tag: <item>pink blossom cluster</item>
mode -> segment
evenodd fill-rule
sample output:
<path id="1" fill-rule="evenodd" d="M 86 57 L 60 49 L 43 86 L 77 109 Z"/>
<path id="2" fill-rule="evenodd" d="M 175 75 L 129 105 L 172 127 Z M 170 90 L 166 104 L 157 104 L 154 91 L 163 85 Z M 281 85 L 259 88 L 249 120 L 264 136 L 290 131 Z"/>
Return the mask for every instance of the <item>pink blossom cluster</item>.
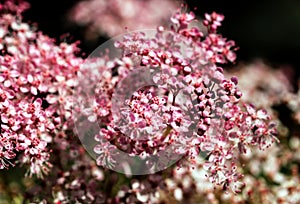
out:
<path id="1" fill-rule="evenodd" d="M 158 0 L 147 0 L 143 1 L 135 0 L 129 0 L 125 1 L 117 0 L 104 1 L 100 0 L 90 0 L 88 1 L 81 1 L 71 10 L 69 15 L 70 21 L 75 23 L 83 27 L 86 27 L 86 38 L 92 40 L 96 38 L 100 35 L 105 35 L 112 37 L 124 33 L 126 28 L 130 30 L 151 29 L 155 28 L 162 23 L 166 23 L 169 17 L 172 13 L 180 5 L 180 1 L 174 0 L 166 0 L 162 1 Z"/>
<path id="2" fill-rule="evenodd" d="M 261 149 L 269 148 L 277 138 L 276 126 L 264 109 L 256 109 L 253 105 L 240 102 L 243 93 L 237 88 L 238 80 L 235 76 L 228 80 L 224 77 L 223 70 L 220 66 L 228 62 L 234 62 L 236 57 L 234 52 L 236 48 L 234 42 L 226 39 L 215 31 L 224 17 L 215 13 L 206 16 L 204 23 L 208 28 L 209 34 L 205 35 L 196 27 L 189 26 L 195 19 L 195 15 L 191 12 L 186 14 L 179 11 L 172 16 L 170 29 L 160 26 L 158 27 L 154 37 L 148 37 L 146 33 L 140 32 L 129 33 L 115 43 L 115 47 L 121 50 L 121 58 L 113 59 L 104 66 L 99 66 L 104 76 L 97 83 L 102 85 L 110 82 L 117 85 L 103 86 L 95 91 L 94 112 L 91 122 L 98 121 L 101 125 L 101 129 L 95 138 L 98 143 L 94 150 L 98 157 L 97 161 L 99 166 L 116 166 L 120 157 L 116 151 L 116 146 L 132 156 L 138 155 L 144 159 L 157 154 L 171 146 L 163 162 L 174 160 L 175 155 L 182 155 L 189 159 L 193 164 L 197 164 L 197 158 L 202 151 L 208 155 L 204 167 L 207 171 L 207 177 L 211 182 L 237 193 L 244 184 L 240 182 L 242 175 L 237 169 L 237 157 L 241 154 L 246 154 L 252 146 L 257 146 Z M 136 67 L 146 68 L 152 73 L 151 78 L 157 88 L 150 86 L 137 90 L 138 85 L 130 83 L 126 83 L 126 78 L 139 68 Z M 88 85 L 95 81 L 91 80 L 93 73 L 82 72 L 88 76 L 81 82 Z M 149 169 L 162 165 L 149 160 L 147 164 Z M 130 90 L 135 90 L 131 98 L 122 97 L 132 93 L 126 93 Z M 114 88 L 119 94 L 117 100 L 113 98 Z M 125 102 L 126 106 L 119 106 L 118 103 Z M 84 94 L 91 89 L 83 89 Z M 106 103 L 111 109 L 103 107 Z M 132 78 L 138 83 L 139 78 Z M 84 106 L 83 110 L 89 108 Z M 123 82 L 127 86 L 122 86 Z"/>
<path id="3" fill-rule="evenodd" d="M 209 203 L 257 203 L 261 202 L 270 204 L 273 203 L 298 203 L 300 200 L 299 191 L 300 193 L 299 182 L 299 145 L 299 135 L 294 135 L 286 143 L 286 134 L 280 134 L 281 145 L 273 145 L 268 151 L 264 151 L 254 148 L 246 154 L 240 154 L 238 161 L 243 166 L 238 168 L 244 172 L 244 176 L 240 180 L 246 184 L 241 193 L 237 194 L 230 192 L 224 193 L 223 187 L 217 187 L 204 178 L 207 173 L 203 167 L 206 159 L 198 158 L 197 165 L 193 171 L 187 168 L 173 169 L 172 178 L 166 178 L 164 182 L 166 189 L 161 193 L 161 197 L 166 197 L 174 202 Z"/>
<path id="4" fill-rule="evenodd" d="M 39 32 L 35 32 L 35 28 L 26 23 L 22 22 L 21 14 L 28 4 L 24 2 L 17 6 L 8 0 L 5 4 L 1 4 L 0 31 L 1 44 L 0 45 L 1 52 L 0 59 L 0 92 L 1 124 L 0 169 L 8 168 L 9 164 L 13 165 L 17 161 L 23 164 L 29 165 L 28 173 L 31 175 L 35 174 L 41 176 L 49 170 L 52 165 L 48 162 L 51 150 L 48 146 L 59 132 L 67 128 L 67 121 L 70 117 L 71 109 L 72 89 L 75 85 L 76 70 L 77 70 L 82 59 L 74 57 L 77 50 L 76 44 L 69 45 L 65 43 L 61 43 L 58 47 L 53 40 Z"/>
<path id="5" fill-rule="evenodd" d="M 297 135 L 293 136 L 283 150 L 273 145 L 270 150 L 262 153 L 256 149 L 268 148 L 277 138 L 276 127 L 264 109 L 241 101 L 244 97 L 237 85 L 244 82 L 238 77 L 224 77 L 225 71 L 220 67 L 225 63 L 235 61 L 235 44 L 218 34 L 217 29 L 224 17 L 217 13 L 207 14 L 204 23 L 209 32 L 205 34 L 196 27 L 191 26 L 195 19 L 195 14 L 177 11 L 172 17 L 170 28 L 159 26 L 152 38 L 141 32 L 127 35 L 115 44 L 115 48 L 123 51 L 122 58 L 110 60 L 107 56 L 84 63 L 94 68 L 92 74 L 80 66 L 84 60 L 76 56 L 78 51 L 77 44 L 57 43 L 28 24 L 23 22 L 21 12 L 29 6 L 25 3 L 16 5 L 8 1 L 4 4 L 0 4 L 0 48 L 2 52 L 0 56 L 0 108 L 1 112 L 0 147 L 0 167 L 5 168 L 16 163 L 24 163 L 29 175 L 46 176 L 44 180 L 37 181 L 33 178 L 20 178 L 15 175 L 26 188 L 22 201 L 36 203 L 139 203 L 186 202 L 195 203 L 204 202 L 215 203 L 220 202 L 239 203 L 247 201 L 256 203 L 274 198 L 279 202 L 297 203 L 299 193 L 297 169 L 299 142 Z M 118 155 L 114 155 L 115 149 L 120 149 L 130 155 L 146 158 L 150 155 L 157 154 L 171 145 L 172 147 L 162 162 L 168 163 L 176 155 L 183 155 L 187 160 L 181 159 L 176 166 L 154 174 L 143 176 L 122 175 L 96 166 L 95 162 L 86 153 L 73 131 L 74 123 L 80 124 L 80 118 L 74 121 L 71 115 L 81 110 L 91 125 L 97 122 L 102 128 L 99 132 L 91 133 L 98 166 L 110 163 L 111 167 L 117 165 Z M 150 80 L 154 85 L 135 90 L 130 98 L 113 98 L 116 91 L 127 94 L 127 90 L 136 87 L 138 83 L 126 83 L 126 77 L 138 70 L 153 70 Z M 16 192 L 14 185 L 6 185 L 5 178 L 0 176 L 0 192 Z M 90 102 L 85 104 L 85 97 L 73 99 L 75 89 L 84 96 L 96 95 Z M 296 94 L 290 93 L 289 105 L 296 111 L 298 107 L 294 101 Z M 291 164 L 292 175 L 282 174 L 279 169 Z M 79 69 L 87 80 L 77 81 Z M 281 185 L 271 187 L 270 178 Z M 118 101 L 125 102 L 124 109 L 118 109 L 119 105 Z M 280 139 L 287 138 L 279 130 Z M 148 79 L 148 72 L 143 72 L 144 79 Z M 122 90 L 122 83 L 130 85 Z M 269 176 L 256 179 L 264 173 Z M 149 167 L 161 164 L 149 163 Z M 251 103 L 257 101 L 250 101 L 248 97 L 244 100 Z"/>

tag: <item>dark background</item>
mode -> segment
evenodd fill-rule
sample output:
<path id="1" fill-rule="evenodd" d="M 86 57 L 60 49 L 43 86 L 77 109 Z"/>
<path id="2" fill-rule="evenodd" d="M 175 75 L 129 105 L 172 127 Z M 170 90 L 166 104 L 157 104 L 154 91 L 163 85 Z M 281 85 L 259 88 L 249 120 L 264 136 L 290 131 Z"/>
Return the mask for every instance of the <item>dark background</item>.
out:
<path id="1" fill-rule="evenodd" d="M 238 52 L 238 62 L 251 62 L 258 58 L 262 58 L 267 63 L 275 67 L 283 65 L 289 65 L 293 67 L 295 71 L 294 79 L 299 78 L 300 55 L 300 1 L 296 0 L 272 0 L 253 1 L 245 0 L 241 1 L 225 0 L 187 0 L 186 2 L 191 9 L 197 6 L 196 14 L 202 17 L 205 12 L 215 11 L 225 15 L 225 20 L 220 31 L 224 36 L 235 41 L 240 48 Z M 101 37 L 98 42 L 90 43 L 83 40 L 83 28 L 66 23 L 65 17 L 69 9 L 76 4 L 77 0 L 53 0 L 49 1 L 39 0 L 29 0 L 31 7 L 25 14 L 25 20 L 37 23 L 39 28 L 46 34 L 57 39 L 58 41 L 65 40 L 70 42 L 78 40 L 82 42 L 80 46 L 85 53 L 90 53 L 99 45 L 107 39 L 106 37 Z M 68 36 L 62 35 L 68 33 Z"/>

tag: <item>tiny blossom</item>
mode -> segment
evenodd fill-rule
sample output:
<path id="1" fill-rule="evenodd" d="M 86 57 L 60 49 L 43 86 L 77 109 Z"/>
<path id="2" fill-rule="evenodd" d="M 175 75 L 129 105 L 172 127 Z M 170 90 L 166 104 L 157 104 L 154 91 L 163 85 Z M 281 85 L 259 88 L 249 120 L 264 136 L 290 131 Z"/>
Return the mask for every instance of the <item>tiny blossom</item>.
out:
<path id="1" fill-rule="evenodd" d="M 217 28 L 221 26 L 221 22 L 224 20 L 224 16 L 215 12 L 211 13 L 213 14 L 207 14 L 206 12 L 205 16 L 205 20 L 203 22 L 204 25 L 208 27 L 208 29 L 212 32 L 216 32 Z"/>

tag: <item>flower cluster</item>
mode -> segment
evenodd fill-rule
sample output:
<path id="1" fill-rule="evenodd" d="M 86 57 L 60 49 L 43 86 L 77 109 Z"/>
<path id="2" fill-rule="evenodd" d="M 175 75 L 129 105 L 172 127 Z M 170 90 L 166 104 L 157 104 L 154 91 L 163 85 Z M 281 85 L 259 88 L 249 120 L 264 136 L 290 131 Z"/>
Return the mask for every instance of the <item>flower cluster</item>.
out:
<path id="1" fill-rule="evenodd" d="M 193 27 L 196 15 L 179 11 L 172 16 L 170 28 L 159 26 L 152 36 L 142 32 L 130 33 L 115 43 L 115 48 L 122 51 L 122 57 L 110 59 L 106 56 L 86 61 L 76 56 L 78 51 L 77 44 L 58 43 L 40 32 L 34 27 L 22 21 L 22 12 L 29 6 L 25 2 L 15 6 L 10 0 L 0 5 L 0 50 L 0 109 L 1 113 L 0 128 L 0 167 L 5 168 L 18 163 L 23 164 L 29 175 L 46 176 L 46 179 L 38 181 L 34 178 L 25 178 L 17 173 L 10 175 L 4 170 L 0 178 L 0 200 L 5 203 L 6 193 L 16 196 L 13 201 L 41 203 L 199 203 L 257 203 L 262 202 L 271 203 L 275 200 L 279 203 L 299 203 L 299 133 L 287 130 L 278 119 L 278 130 L 265 109 L 276 119 L 277 115 L 273 105 L 283 103 L 287 105 L 296 120 L 299 113 L 299 97 L 296 92 L 291 92 L 291 87 L 281 72 L 273 72 L 258 65 L 253 66 L 247 71 L 234 72 L 235 77 L 221 67 L 225 63 L 235 61 L 235 43 L 224 38 L 216 31 L 224 17 L 217 13 L 206 14 L 203 22 L 209 33 L 200 32 L 199 26 Z M 113 169 L 123 157 L 115 153 L 117 149 L 122 151 L 133 157 L 137 156 L 145 160 L 153 154 L 163 157 L 160 163 L 149 160 L 145 168 L 164 166 L 180 156 L 186 158 L 178 161 L 176 165 L 154 174 L 141 176 L 123 175 L 97 166 L 108 166 Z M 88 129 L 96 123 L 100 128 L 100 132 L 91 132 L 82 138 L 77 138 L 72 131 L 75 123 L 80 125 L 84 118 L 73 118 L 72 115 L 81 113 L 90 122 L 82 124 L 83 129 L 77 128 L 78 132 Z M 96 162 L 87 155 L 79 140 L 92 138 L 91 150 L 97 158 Z M 10 177 L 14 181 L 19 180 L 24 189 L 16 194 L 16 183 L 7 186 Z M 270 146 L 278 136 L 282 143 Z M 79 92 L 82 97 L 74 98 L 74 92 Z M 84 74 L 84 80 L 77 81 L 80 74 Z M 170 147 L 164 156 L 159 154 Z M 259 151 L 268 147 L 268 151 Z M 11 203 L 13 199 L 8 199 L 7 203 Z M 251 103 L 258 103 L 257 108 Z M 143 81 L 148 83 L 143 87 Z"/>
<path id="2" fill-rule="evenodd" d="M 21 13 L 29 6 L 25 2 L 18 5 L 13 4 L 10 0 L 1 5 L 0 30 L 1 43 L 0 48 L 2 53 L 0 56 L 0 84 L 1 131 L 0 156 L 1 162 L 0 169 L 8 168 L 8 164 L 15 164 L 10 160 L 17 157 L 21 164 L 27 164 L 30 166 L 29 171 L 29 175 L 35 174 L 41 176 L 48 171 L 48 167 L 50 167 L 49 158 L 51 150 L 48 146 L 59 131 L 67 127 L 67 121 L 70 117 L 72 92 L 70 91 L 75 85 L 76 70 L 77 70 L 82 59 L 74 57 L 77 50 L 76 44 L 69 45 L 65 43 L 56 46 L 53 40 L 39 32 L 36 32 L 29 24 L 22 22 Z"/>
<path id="3" fill-rule="evenodd" d="M 171 19 L 172 23 L 170 29 L 160 26 L 154 35 L 150 36 L 142 32 L 129 33 L 115 43 L 115 48 L 121 50 L 122 57 L 107 60 L 103 66 L 95 66 L 104 77 L 97 81 L 92 77 L 95 72 L 89 73 L 87 69 L 81 70 L 82 74 L 86 76 L 79 84 L 86 84 L 82 90 L 84 96 L 91 91 L 95 96 L 94 102 L 83 105 L 82 110 L 91 122 L 98 121 L 101 128 L 95 138 L 98 143 L 94 150 L 98 157 L 98 165 L 113 167 L 118 165 L 117 161 L 121 158 L 117 151 L 116 147 L 132 156 L 138 156 L 144 159 L 148 169 L 158 169 L 164 164 L 153 162 L 151 155 L 157 155 L 161 158 L 160 151 L 168 151 L 164 156 L 163 162 L 172 161 L 179 155 L 183 155 L 196 165 L 200 153 L 204 152 L 208 156 L 204 168 L 208 171 L 207 176 L 210 181 L 222 186 L 224 190 L 229 189 L 236 193 L 240 192 L 242 174 L 237 171 L 237 157 L 241 154 L 246 154 L 251 146 L 258 146 L 261 150 L 270 147 L 277 138 L 276 126 L 264 109 L 256 110 L 252 104 L 241 103 L 242 92 L 237 88 L 238 80 L 235 76 L 228 80 L 224 77 L 223 70 L 220 66 L 228 62 L 234 62 L 236 48 L 233 41 L 229 41 L 216 33 L 216 29 L 224 17 L 215 13 L 207 14 L 204 23 L 209 32 L 205 35 L 196 27 L 189 26 L 195 18 L 194 13 L 184 13 L 177 11 Z M 92 117 L 85 111 L 90 104 L 94 104 Z M 147 81 L 147 87 L 142 86 L 144 81 Z M 101 88 L 94 91 L 93 86 Z M 111 81 L 112 85 L 103 86 Z M 134 85 L 129 81 L 135 81 Z M 107 107 L 102 106 L 107 103 Z"/>

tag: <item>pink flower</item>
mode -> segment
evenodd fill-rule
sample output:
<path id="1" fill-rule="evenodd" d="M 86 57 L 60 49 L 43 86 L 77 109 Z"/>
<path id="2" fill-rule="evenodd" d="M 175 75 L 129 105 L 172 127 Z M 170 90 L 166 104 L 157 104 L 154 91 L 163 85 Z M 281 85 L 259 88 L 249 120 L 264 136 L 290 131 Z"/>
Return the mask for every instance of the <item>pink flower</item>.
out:
<path id="1" fill-rule="evenodd" d="M 136 32 L 125 36 L 114 45 L 125 55 L 118 59 L 109 60 L 104 64 L 114 64 L 118 75 L 113 79 L 110 68 L 104 68 L 105 72 L 110 72 L 106 77 L 101 78 L 98 84 L 106 84 L 105 88 L 97 89 L 96 97 L 106 102 L 97 108 L 109 114 L 103 116 L 92 109 L 83 109 L 90 121 L 100 120 L 104 126 L 96 137 L 96 141 L 100 142 L 95 150 L 98 155 L 98 164 L 106 166 L 104 158 L 113 157 L 108 150 L 108 141 L 117 146 L 132 156 L 138 155 L 145 159 L 151 154 L 164 150 L 170 145 L 174 145 L 174 154 L 185 155 L 193 164 L 197 164 L 197 155 L 202 151 L 209 155 L 206 165 L 207 175 L 210 181 L 236 193 L 243 184 L 238 180 L 243 176 L 236 170 L 237 155 L 247 153 L 251 145 L 256 145 L 263 149 L 276 141 L 276 126 L 270 122 L 270 117 L 264 109 L 257 110 L 254 106 L 241 103 L 242 92 L 238 88 L 238 77 L 225 78 L 222 68 L 217 65 L 235 61 L 235 44 L 215 32 L 223 19 L 222 15 L 214 13 L 210 16 L 206 15 L 209 32 L 205 37 L 197 30 L 188 26 L 194 20 L 194 15 L 177 12 L 171 19 L 171 27 L 167 35 L 163 35 L 167 28 L 158 28 L 156 37 L 148 37 L 144 32 Z M 151 86 L 137 90 L 138 80 L 134 78 L 136 84 L 131 83 L 127 78 L 134 77 L 135 63 L 153 70 L 152 80 L 159 87 Z M 119 97 L 115 100 L 110 93 L 114 90 L 109 84 L 113 82 L 114 87 L 121 87 L 117 92 Z M 187 54 L 178 48 L 181 43 L 185 43 L 189 46 Z M 91 84 L 88 78 L 81 83 Z M 131 94 L 131 98 L 125 98 L 126 94 Z M 153 163 L 149 162 L 149 168 L 153 167 Z M 108 140 L 103 147 L 102 142 Z M 122 88 L 123 83 L 128 86 Z M 133 94 L 129 90 L 134 90 Z"/>
<path id="2" fill-rule="evenodd" d="M 206 12 L 205 17 L 205 19 L 203 23 L 203 24 L 209 28 L 211 32 L 215 32 L 220 25 L 221 27 L 221 23 L 224 19 L 224 16 L 220 14 L 218 14 L 215 12 L 211 13 L 213 14 L 207 14 Z"/>

